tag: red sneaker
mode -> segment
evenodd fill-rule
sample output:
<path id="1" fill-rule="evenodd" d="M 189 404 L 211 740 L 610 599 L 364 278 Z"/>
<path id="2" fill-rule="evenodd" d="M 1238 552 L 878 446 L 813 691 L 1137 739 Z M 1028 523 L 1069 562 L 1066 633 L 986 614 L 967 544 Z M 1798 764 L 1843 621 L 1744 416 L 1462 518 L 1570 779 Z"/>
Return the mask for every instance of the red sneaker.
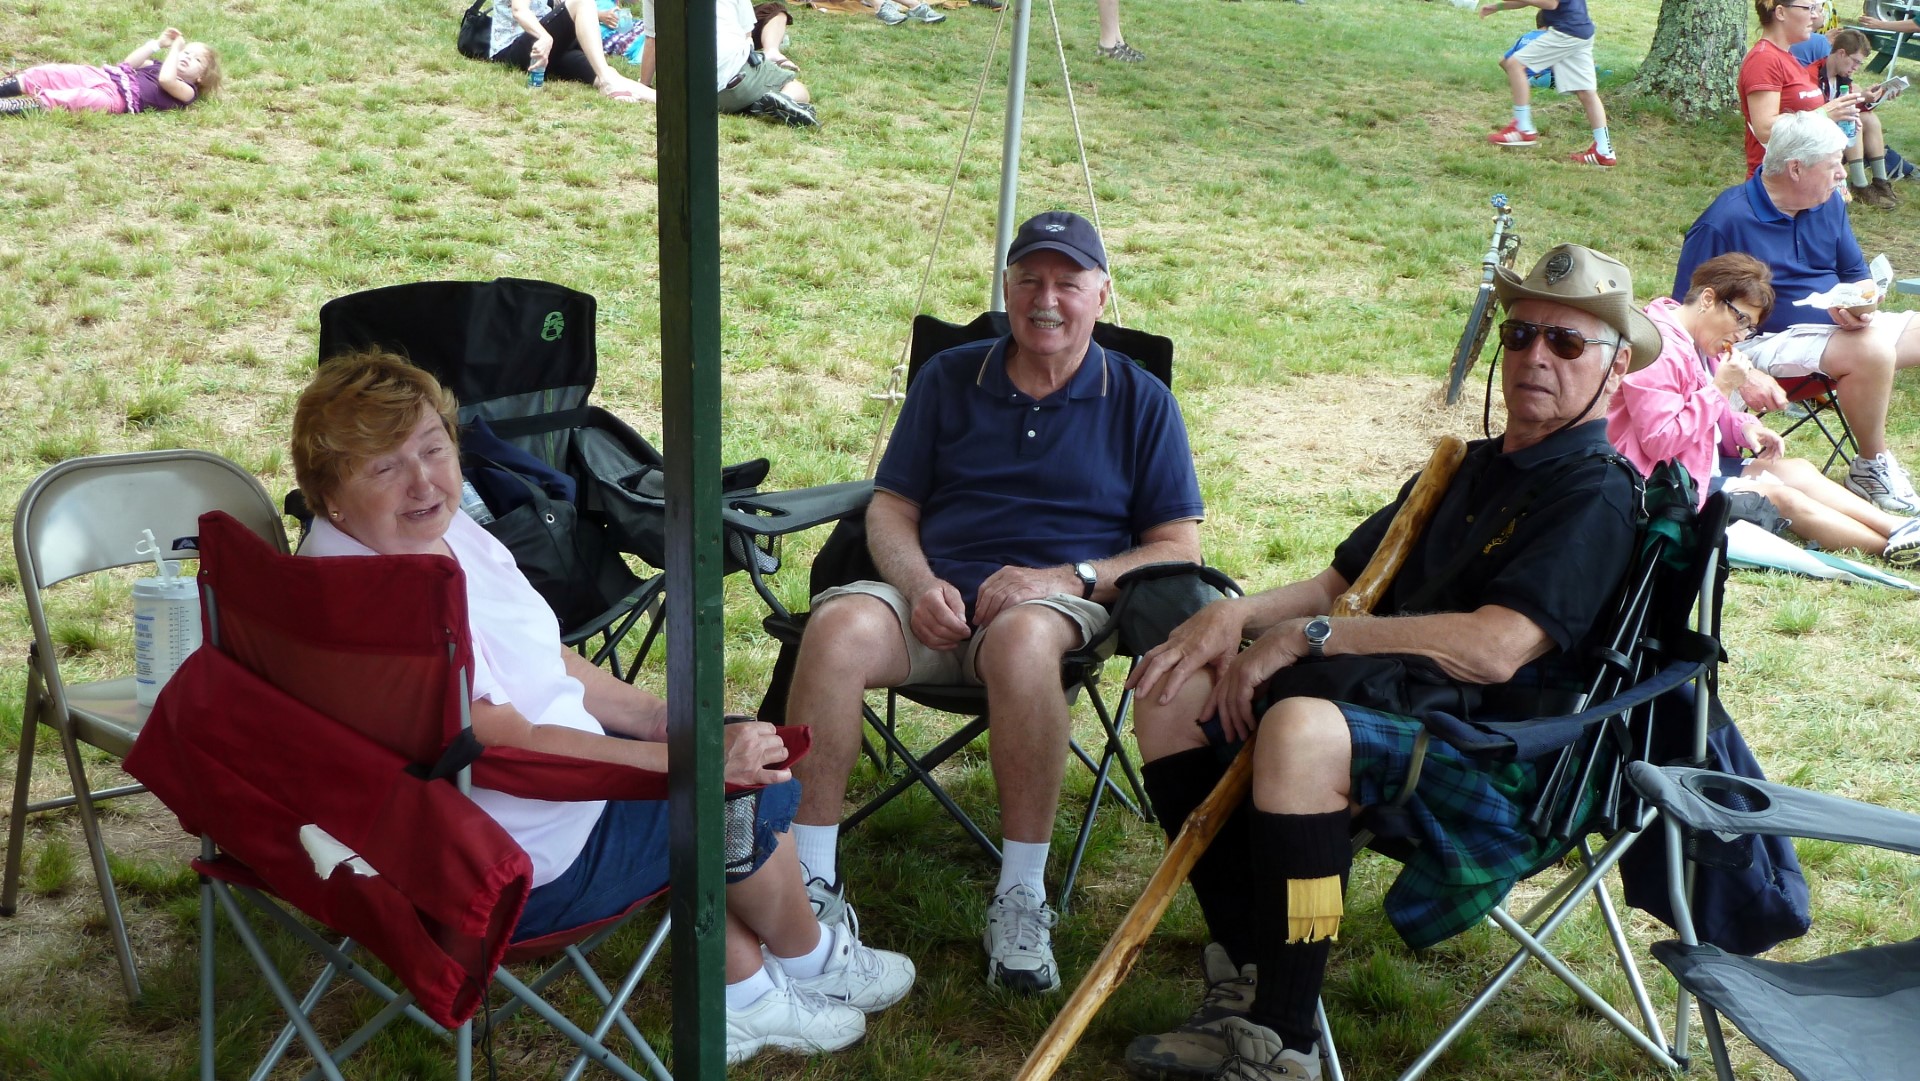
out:
<path id="1" fill-rule="evenodd" d="M 1517 122 L 1510 121 L 1505 127 L 1487 136 L 1489 142 L 1497 146 L 1528 147 L 1535 145 L 1538 139 L 1538 131 L 1523 131 L 1517 128 Z"/>
<path id="2" fill-rule="evenodd" d="M 1613 167 L 1617 163 L 1617 159 L 1612 154 L 1601 154 L 1597 149 L 1597 144 L 1591 144 L 1586 150 L 1572 153 L 1568 156 L 1567 160 L 1573 163 L 1582 164 L 1592 164 L 1607 168 Z"/>

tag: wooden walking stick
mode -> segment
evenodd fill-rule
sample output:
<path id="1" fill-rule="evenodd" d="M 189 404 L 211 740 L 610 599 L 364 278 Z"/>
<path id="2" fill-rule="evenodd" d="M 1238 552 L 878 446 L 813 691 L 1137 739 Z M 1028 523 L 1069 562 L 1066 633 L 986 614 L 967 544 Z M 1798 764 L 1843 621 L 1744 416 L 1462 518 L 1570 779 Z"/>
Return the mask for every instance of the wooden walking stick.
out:
<path id="1" fill-rule="evenodd" d="M 1246 800 L 1250 788 L 1253 740 L 1250 736 L 1212 793 L 1189 815 L 1145 889 L 1023 1066 L 1016 1081 L 1045 1081 L 1053 1076 L 1099 1008 L 1131 970 L 1176 891 L 1232 812 Z M 1395 516 L 1375 554 L 1352 587 L 1337 600 L 1332 614 L 1351 616 L 1368 613 L 1400 569 L 1443 496 L 1464 455 L 1465 443 L 1451 435 L 1441 438 L 1409 496 Z"/>

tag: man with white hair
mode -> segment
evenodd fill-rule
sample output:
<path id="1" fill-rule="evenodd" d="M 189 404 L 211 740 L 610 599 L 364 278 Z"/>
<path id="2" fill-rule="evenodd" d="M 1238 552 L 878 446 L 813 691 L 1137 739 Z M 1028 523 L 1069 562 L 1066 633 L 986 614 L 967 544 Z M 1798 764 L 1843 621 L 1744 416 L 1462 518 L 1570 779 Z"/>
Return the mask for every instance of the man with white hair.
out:
<path id="1" fill-rule="evenodd" d="M 1920 329 L 1911 312 L 1872 312 L 1862 317 L 1842 306 L 1821 310 L 1798 305 L 1799 299 L 1868 277 L 1867 262 L 1852 232 L 1840 186 L 1847 179 L 1842 160 L 1848 139 L 1836 123 L 1818 111 L 1785 114 L 1776 121 L 1758 174 L 1721 193 L 1689 229 L 1681 252 L 1672 296 L 1683 296 L 1698 265 L 1725 252 L 1744 252 L 1769 265 L 1777 298 L 1772 314 L 1740 349 L 1755 369 L 1779 378 L 1819 371 L 1835 380 L 1840 406 L 1861 449 L 1844 480 L 1847 487 L 1887 512 L 1920 515 L 1920 496 L 1886 444 L 1886 423 L 1894 372 L 1920 363 Z M 1777 387 L 1746 391 L 1749 405 L 1774 409 L 1784 404 Z"/>
<path id="2" fill-rule="evenodd" d="M 1069 709 L 1061 688 L 1062 657 L 1102 636 L 1122 573 L 1150 562 L 1200 560 L 1197 525 L 1204 508 L 1182 418 L 1168 387 L 1129 359 L 1092 341 L 1093 330 L 1109 294 L 1106 251 L 1091 222 L 1056 210 L 1024 222 L 1007 250 L 1006 305 L 1010 334 L 941 351 L 914 377 L 878 474 L 866 520 L 871 557 L 882 579 L 829 589 L 814 597 L 789 692 L 787 718 L 812 727 L 812 752 L 794 766 L 803 794 L 793 836 L 822 923 L 849 919 L 836 855 L 847 778 L 859 754 L 864 690 L 909 684 L 984 685 L 991 719 L 989 758 L 999 795 L 1003 840 L 1001 876 L 989 902 L 984 940 L 989 984 L 1027 994 L 1058 989 L 1044 876 L 1069 742 Z"/>

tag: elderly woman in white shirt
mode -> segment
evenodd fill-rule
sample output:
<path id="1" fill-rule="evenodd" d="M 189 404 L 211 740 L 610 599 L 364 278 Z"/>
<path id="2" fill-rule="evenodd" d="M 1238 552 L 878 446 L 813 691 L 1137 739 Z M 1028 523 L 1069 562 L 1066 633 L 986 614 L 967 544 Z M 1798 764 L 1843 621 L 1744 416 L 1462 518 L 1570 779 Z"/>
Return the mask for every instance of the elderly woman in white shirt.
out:
<path id="1" fill-rule="evenodd" d="M 298 484 L 316 518 L 300 554 L 326 556 L 424 554 L 453 558 L 464 570 L 474 659 L 471 719 L 481 745 L 518 747 L 667 772 L 665 702 L 609 674 L 562 645 L 556 619 L 502 544 L 459 510 L 461 490 L 456 403 L 430 374 L 391 354 L 370 352 L 329 359 L 300 397 L 293 420 L 292 453 Z M 842 1049 L 865 1035 L 865 1014 L 901 1000 L 914 982 L 913 964 L 904 956 L 863 946 L 850 916 L 823 925 L 808 900 L 788 831 L 799 787 L 778 764 L 787 752 L 772 726 L 755 722 L 727 726 L 724 774 L 730 784 L 762 785 L 755 864 L 727 885 L 727 1056 L 736 1063 L 770 1046 L 804 1052 Z M 546 802 L 475 788 L 471 797 L 532 857 L 534 885 L 515 935 L 525 939 L 607 918 L 667 885 L 669 817 L 665 801 Z"/>

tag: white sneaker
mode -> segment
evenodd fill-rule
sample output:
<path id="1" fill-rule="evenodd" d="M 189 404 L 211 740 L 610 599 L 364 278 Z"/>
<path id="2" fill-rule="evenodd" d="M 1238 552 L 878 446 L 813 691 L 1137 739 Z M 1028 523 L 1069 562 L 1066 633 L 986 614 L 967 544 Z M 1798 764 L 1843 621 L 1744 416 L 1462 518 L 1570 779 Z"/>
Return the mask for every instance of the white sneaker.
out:
<path id="1" fill-rule="evenodd" d="M 947 16 L 933 10 L 929 4 L 922 2 L 906 11 L 906 17 L 929 24 L 935 24 L 945 21 Z"/>
<path id="2" fill-rule="evenodd" d="M 876 16 L 883 24 L 893 26 L 907 21 L 907 15 L 894 0 L 882 0 L 876 12 Z"/>
<path id="3" fill-rule="evenodd" d="M 726 1009 L 726 1062 L 731 1065 L 743 1062 L 766 1049 L 775 1048 L 806 1054 L 841 1050 L 861 1040 L 866 1032 L 866 1015 L 852 1006 L 835 1002 L 788 979 L 777 965 L 767 967 L 776 987 L 742 1010 Z"/>
<path id="4" fill-rule="evenodd" d="M 825 926 L 849 926 L 857 938 L 858 932 L 858 919 L 851 905 L 845 900 L 845 882 L 830 886 L 820 877 L 810 877 L 806 884 L 807 894 L 815 916 Z"/>
<path id="5" fill-rule="evenodd" d="M 1319 1056 L 1286 1048 L 1276 1033 L 1243 1017 L 1230 1016 L 1221 1023 L 1227 1039 L 1229 1054 L 1219 1077 L 1220 1081 L 1296 1081 L 1321 1081 L 1321 1062 Z"/>
<path id="6" fill-rule="evenodd" d="M 1900 525 L 1889 537 L 1882 556 L 1888 563 L 1898 567 L 1909 567 L 1920 563 L 1920 518 L 1912 518 Z"/>
<path id="7" fill-rule="evenodd" d="M 1863 456 L 1854 458 L 1845 481 L 1847 488 L 1886 512 L 1910 516 L 1920 514 L 1920 500 L 1906 471 L 1885 451 L 1871 458 Z"/>
<path id="8" fill-rule="evenodd" d="M 822 926 L 822 933 L 830 937 L 828 962 L 820 974 L 804 979 L 792 978 L 791 982 L 796 986 L 867 1013 L 878 1011 L 899 1002 L 908 992 L 915 981 L 915 965 L 903 954 L 870 948 L 862 944 L 848 925 Z"/>
<path id="9" fill-rule="evenodd" d="M 1016 885 L 992 900 L 988 907 L 988 923 L 983 936 L 983 944 L 988 954 L 988 981 L 991 986 L 1030 994 L 1052 992 L 1061 986 L 1050 940 L 1050 932 L 1057 920 L 1057 912 L 1042 904 L 1038 895 L 1026 885 Z"/>

